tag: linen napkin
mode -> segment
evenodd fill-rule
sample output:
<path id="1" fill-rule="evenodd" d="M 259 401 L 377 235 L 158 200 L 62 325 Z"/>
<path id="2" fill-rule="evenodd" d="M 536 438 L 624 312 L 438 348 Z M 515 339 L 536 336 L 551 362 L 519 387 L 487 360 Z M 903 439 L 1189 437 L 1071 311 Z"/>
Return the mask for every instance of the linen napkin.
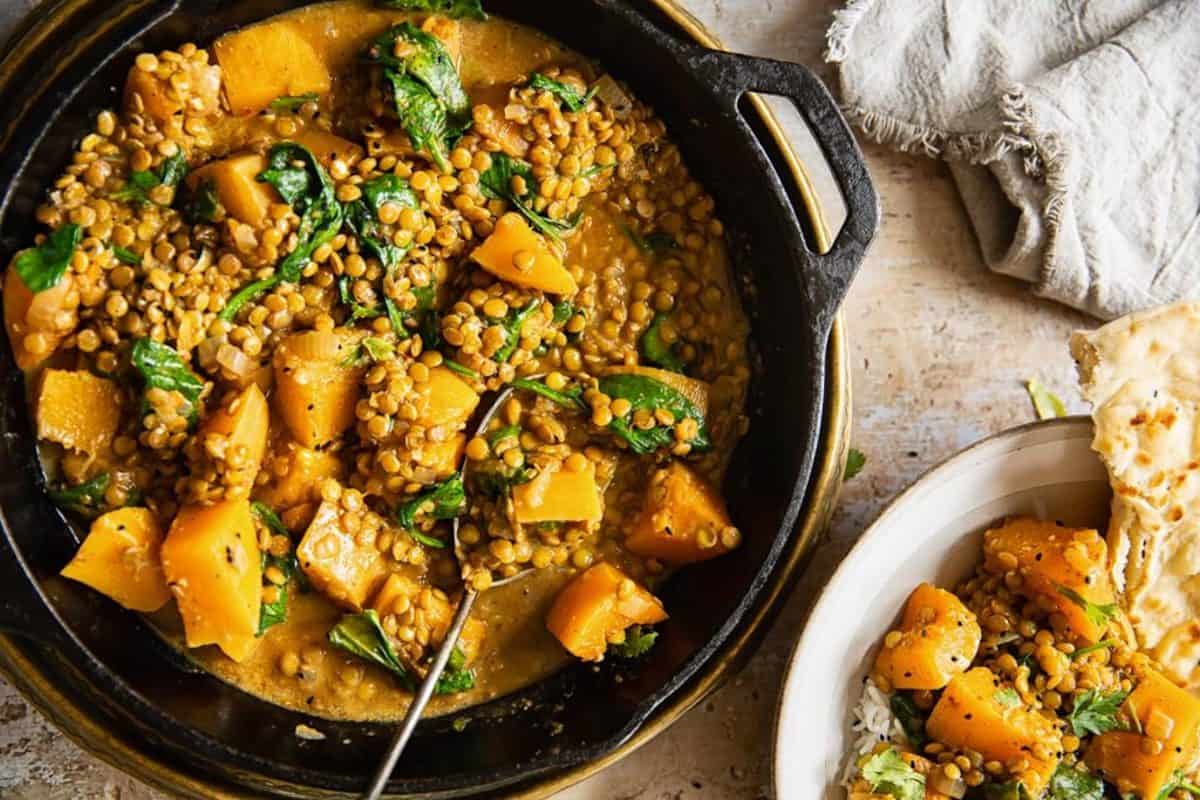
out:
<path id="1" fill-rule="evenodd" d="M 828 32 L 827 60 L 836 65 L 846 115 L 870 137 L 898 148 L 948 160 L 986 261 L 990 269 L 1028 281 L 1036 292 L 1105 319 L 1184 298 L 1200 298 L 1200 0 L 853 0 L 837 14 Z"/>

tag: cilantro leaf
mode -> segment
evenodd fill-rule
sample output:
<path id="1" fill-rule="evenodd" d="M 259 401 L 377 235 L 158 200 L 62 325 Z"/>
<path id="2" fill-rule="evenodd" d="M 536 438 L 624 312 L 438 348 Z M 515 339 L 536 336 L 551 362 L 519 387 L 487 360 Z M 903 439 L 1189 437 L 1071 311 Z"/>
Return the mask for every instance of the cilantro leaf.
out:
<path id="1" fill-rule="evenodd" d="M 1093 624 L 1101 628 L 1107 625 L 1118 613 L 1120 608 L 1115 604 L 1096 604 L 1089 601 L 1073 589 L 1062 585 L 1057 585 L 1057 591 L 1083 609 L 1089 621 Z"/>
<path id="2" fill-rule="evenodd" d="M 865 466 L 867 460 L 865 455 L 857 449 L 851 448 L 848 453 L 844 474 L 844 480 L 848 480 L 853 478 L 859 474 Z"/>
<path id="3" fill-rule="evenodd" d="M 66 224 L 50 233 L 42 243 L 19 253 L 14 260 L 12 267 L 29 290 L 35 294 L 56 286 L 69 267 L 76 248 L 82 239 L 82 228 L 74 224 Z"/>
<path id="4" fill-rule="evenodd" d="M 1067 765 L 1060 763 L 1051 778 L 1048 788 L 1047 800 L 1104 800 L 1104 787 L 1103 782 L 1100 778 Z"/>
<path id="5" fill-rule="evenodd" d="M 617 644 L 609 644 L 608 652 L 620 658 L 631 659 L 641 657 L 650 651 L 658 638 L 659 633 L 648 626 L 635 624 L 626 629 L 624 642 Z"/>
<path id="6" fill-rule="evenodd" d="M 1118 691 L 1108 694 L 1103 694 L 1095 689 L 1090 689 L 1075 698 L 1073 707 L 1067 721 L 1076 736 L 1099 735 L 1117 729 L 1119 725 L 1116 715 L 1120 707 L 1128 696 L 1128 692 Z"/>
<path id="7" fill-rule="evenodd" d="M 891 794 L 895 800 L 923 800 L 925 796 L 925 776 L 919 773 L 901 757 L 895 748 L 889 748 L 868 759 L 861 767 L 862 775 L 871 785 L 874 792 Z"/>

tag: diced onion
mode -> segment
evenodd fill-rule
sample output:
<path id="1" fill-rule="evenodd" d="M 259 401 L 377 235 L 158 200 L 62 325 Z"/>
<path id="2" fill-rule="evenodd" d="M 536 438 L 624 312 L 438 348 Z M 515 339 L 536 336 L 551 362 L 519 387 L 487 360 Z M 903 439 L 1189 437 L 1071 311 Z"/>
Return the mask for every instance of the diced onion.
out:
<path id="1" fill-rule="evenodd" d="M 221 347 L 227 343 L 227 336 L 222 334 L 217 336 L 211 336 L 201 341 L 196 350 L 198 359 L 201 367 L 207 371 L 210 371 L 217 366 L 217 355 Z"/>
<path id="2" fill-rule="evenodd" d="M 217 351 L 216 358 L 217 362 L 224 370 L 237 379 L 245 379 L 255 369 L 256 365 L 243 351 L 228 344 L 223 344 Z"/>
<path id="3" fill-rule="evenodd" d="M 290 337 L 287 341 L 286 347 L 289 353 L 304 361 L 323 361 L 337 358 L 342 353 L 339 349 L 342 343 L 341 336 L 331 331 L 321 331 L 315 330 Z"/>
<path id="4" fill-rule="evenodd" d="M 928 777 L 930 787 L 936 792 L 960 800 L 966 795 L 967 785 L 961 778 L 953 779 L 948 778 L 940 768 L 935 767 Z"/>
<path id="5" fill-rule="evenodd" d="M 633 111 L 633 103 L 631 98 L 611 75 L 605 74 L 600 77 L 594 86 L 596 97 L 612 109 L 615 117 L 621 119 L 626 117 Z"/>

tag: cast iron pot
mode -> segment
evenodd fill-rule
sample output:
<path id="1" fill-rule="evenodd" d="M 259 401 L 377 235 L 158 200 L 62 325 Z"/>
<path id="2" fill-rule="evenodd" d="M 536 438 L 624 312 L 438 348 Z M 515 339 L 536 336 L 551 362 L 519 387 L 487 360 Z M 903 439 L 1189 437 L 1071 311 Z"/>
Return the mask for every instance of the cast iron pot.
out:
<path id="1" fill-rule="evenodd" d="M 673 614 L 650 658 L 634 665 L 575 666 L 521 693 L 472 709 L 461 733 L 446 718 L 424 721 L 388 788 L 393 796 L 546 795 L 625 755 L 697 702 L 748 657 L 798 569 L 800 559 L 832 508 L 844 455 L 849 390 L 835 313 L 878 222 L 878 201 L 853 138 L 824 87 L 803 67 L 707 50 L 717 43 L 670 0 L 488 0 L 488 10 L 544 30 L 627 81 L 662 115 L 694 174 L 713 194 L 727 230 L 734 271 L 752 322 L 758 362 L 750 396 L 751 430 L 737 450 L 724 491 L 746 542 L 731 556 L 684 570 L 665 586 L 664 601 Z M 78 545 L 73 531 L 46 497 L 21 376 L 6 340 L 0 344 L 0 627 L 0 670 L 52 720 L 85 747 L 158 787 L 182 796 L 344 797 L 362 789 L 389 738 L 391 726 L 318 720 L 264 703 L 207 675 L 163 645 L 139 618 L 82 587 L 55 577 Z M 105 0 L 63 0 L 43 6 L 14 38 L 0 67 L 0 256 L 6 262 L 37 230 L 33 211 L 100 109 L 113 106 L 134 53 L 194 41 L 204 45 L 228 30 L 300 4 L 286 0 L 134 0 L 114 6 Z M 790 97 L 818 139 L 846 201 L 848 219 L 830 249 L 806 179 L 763 103 L 748 90 Z M 293 734 L 300 722 L 325 732 L 324 741 L 303 741 Z"/>

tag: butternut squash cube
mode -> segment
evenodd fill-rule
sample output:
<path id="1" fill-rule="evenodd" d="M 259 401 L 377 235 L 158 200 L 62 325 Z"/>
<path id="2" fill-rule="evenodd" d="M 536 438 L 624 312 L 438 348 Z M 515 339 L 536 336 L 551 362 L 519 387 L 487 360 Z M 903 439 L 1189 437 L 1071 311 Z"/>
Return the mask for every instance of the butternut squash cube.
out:
<path id="1" fill-rule="evenodd" d="M 415 459 L 418 464 L 428 471 L 428 475 L 422 475 L 417 479 L 423 482 L 434 482 L 446 479 L 456 472 L 461 464 L 467 438 L 465 434 L 458 433 L 442 442 L 425 444 Z"/>
<path id="2" fill-rule="evenodd" d="M 181 119 L 185 110 L 195 113 L 212 114 L 219 110 L 221 82 L 220 67 L 188 60 L 179 65 L 187 79 L 185 91 L 180 92 L 169 78 L 164 78 L 135 66 L 130 69 L 125 86 L 124 101 L 126 108 L 143 114 L 163 127 L 177 114 Z"/>
<path id="3" fill-rule="evenodd" d="M 632 624 L 655 624 L 668 618 L 657 598 L 612 565 L 602 562 L 575 577 L 556 597 L 546 620 L 547 627 L 569 652 L 582 660 L 601 661 L 609 643 Z"/>
<path id="4" fill-rule="evenodd" d="M 388 576 L 372 600 L 370 607 L 376 611 L 381 620 L 392 614 L 402 614 L 411 608 L 419 609 L 424 616 L 424 621 L 432 631 L 427 648 L 434 649 L 440 645 L 453 622 L 457 607 L 444 593 L 423 584 L 408 575 L 393 573 Z M 462 629 L 457 645 L 465 657 L 465 663 L 471 663 L 479 653 L 487 626 L 476 617 L 470 617 Z M 425 650 L 406 647 L 402 644 L 396 650 L 409 661 L 409 667 L 418 667 L 416 654 Z"/>
<path id="5" fill-rule="evenodd" d="M 1138 731 L 1111 731 L 1094 737 L 1085 754 L 1086 764 L 1116 786 L 1123 797 L 1130 792 L 1149 800 L 1155 800 L 1176 771 L 1191 761 L 1197 742 L 1197 730 L 1200 725 L 1200 701 L 1191 693 L 1179 687 L 1159 672 L 1148 668 L 1121 708 L 1130 719 L 1137 716 Z M 1152 733 L 1157 740 L 1154 746 L 1145 746 Z M 1150 755 L 1160 744 L 1157 754 Z"/>
<path id="6" fill-rule="evenodd" d="M 923 582 L 912 593 L 907 602 L 899 628 L 900 638 L 891 646 L 886 640 L 876 658 L 875 671 L 885 676 L 895 689 L 937 690 L 945 687 L 953 676 L 966 671 L 976 655 L 981 639 L 981 630 L 975 615 L 952 593 Z"/>
<path id="7" fill-rule="evenodd" d="M 1031 797 L 1040 797 L 1058 763 L 1057 753 L 1062 751 L 1061 735 L 1053 723 L 1039 713 L 1020 705 L 1003 702 L 997 696 L 1001 685 L 998 677 L 986 667 L 978 667 L 952 678 L 926 721 L 926 731 L 930 739 L 959 748 L 968 748 L 982 754 L 985 760 L 994 760 L 1004 763 L 1024 758 L 1030 765 L 1027 772 L 1014 776 L 1023 782 Z M 1035 746 L 1046 748 L 1053 755 L 1043 761 L 1033 755 Z"/>
<path id="8" fill-rule="evenodd" d="M 252 486 L 261 467 L 266 449 L 269 423 L 269 408 L 265 397 L 257 385 L 252 383 L 239 392 L 232 400 L 221 406 L 207 416 L 197 432 L 200 437 L 216 436 L 225 437 L 224 450 L 227 462 L 244 464 L 239 483 Z"/>
<path id="9" fill-rule="evenodd" d="M 265 485 L 256 491 L 256 497 L 272 508 L 282 512 L 296 506 L 308 503 L 313 500 L 315 492 L 323 480 L 330 478 L 341 482 L 345 474 L 345 467 L 342 460 L 334 453 L 303 447 L 289 440 L 276 449 L 274 457 L 270 461 L 269 473 L 271 477 Z"/>
<path id="10" fill-rule="evenodd" d="M 231 111 L 239 115 L 257 113 L 281 96 L 295 96 L 309 93 L 326 94 L 333 84 L 330 72 L 322 57 L 293 24 L 284 19 L 257 24 L 222 36 L 213 44 L 213 51 L 221 68 L 226 97 Z"/>
<path id="11" fill-rule="evenodd" d="M 297 442 L 306 447 L 315 448 L 325 445 L 341 436 L 355 421 L 355 408 L 360 392 L 359 383 L 366 368 L 347 365 L 359 337 L 347 328 L 330 332 L 310 331 L 291 335 L 278 345 L 274 359 L 276 402 L 280 415 Z"/>
<path id="12" fill-rule="evenodd" d="M 670 564 L 685 564 L 711 559 L 729 552 L 738 543 L 738 535 L 729 518 L 722 499 L 715 489 L 683 462 L 674 461 L 652 475 L 642 509 L 634 519 L 625 542 L 627 549 L 639 555 L 656 558 Z"/>
<path id="13" fill-rule="evenodd" d="M 1023 591 L 1051 610 L 1061 613 L 1069 629 L 1086 643 L 1095 643 L 1103 637 L 1107 624 L 1093 607 L 1091 614 L 1087 606 L 1107 606 L 1115 602 L 1106 567 L 1107 549 L 1104 540 L 1096 530 L 1068 528 L 1030 518 L 1017 518 L 985 533 L 984 550 L 986 567 L 998 574 L 1012 569 L 1014 560 L 1023 577 Z"/>
<path id="14" fill-rule="evenodd" d="M 565 467 L 555 472 L 544 472 L 530 482 L 514 487 L 512 493 L 515 517 L 518 522 L 524 524 L 553 521 L 598 523 L 603 515 L 601 490 L 596 481 L 595 465 L 589 460 L 583 470 L 571 471 Z"/>
<path id="15" fill-rule="evenodd" d="M 292 141 L 300 144 L 307 148 L 320 160 L 327 163 L 337 160 L 342 160 L 351 166 L 362 158 L 364 152 L 361 146 L 351 141 L 319 128 L 313 127 L 306 127 L 292 137 Z"/>
<path id="16" fill-rule="evenodd" d="M 343 510 L 339 503 L 323 502 L 318 508 L 296 551 L 299 564 L 315 588 L 339 605 L 360 612 L 385 577 L 388 571 L 384 558 L 372 542 L 360 545 L 354 534 L 347 530 L 342 521 Z"/>
<path id="17" fill-rule="evenodd" d="M 120 421 L 122 403 L 121 389 L 113 381 L 99 377 L 85 370 L 62 370 L 50 369 L 45 372 L 38 397 L 37 408 L 38 437 L 42 439 L 60 444 L 69 449 L 94 456 L 109 450 Z"/>
<path id="18" fill-rule="evenodd" d="M 84 584 L 109 597 L 127 609 L 143 612 L 157 611 L 172 598 L 163 570 L 160 552 L 163 540 L 163 532 L 155 515 L 146 508 L 130 507 L 108 512 L 93 521 L 88 535 L 71 561 L 61 572 L 63 576 Z"/>
<path id="19" fill-rule="evenodd" d="M 68 311 L 66 299 L 75 284 L 69 272 L 62 277 L 55 286 L 35 294 L 26 285 L 11 264 L 5 275 L 3 290 L 3 301 L 5 325 L 17 365 L 21 370 L 29 370 L 51 356 L 69 332 L 69 327 L 60 327 L 58 318 L 61 312 Z"/>
<path id="20" fill-rule="evenodd" d="M 257 647 L 262 588 L 262 564 L 256 531 L 248 499 L 225 501 L 210 505 L 187 505 L 180 509 L 172 524 L 162 547 L 163 569 L 183 620 L 187 645 L 192 648 L 214 643 L 234 661 L 243 662 Z"/>
<path id="21" fill-rule="evenodd" d="M 470 418 L 479 402 L 479 396 L 469 384 L 444 365 L 431 368 L 428 381 L 416 385 L 413 399 L 418 411 L 417 423 L 426 428 L 440 426 L 453 431 L 461 430 Z"/>
<path id="22" fill-rule="evenodd" d="M 526 222 L 520 214 L 512 212 L 503 215 L 496 223 L 492 233 L 472 254 L 472 258 L 486 270 L 502 280 L 520 286 L 559 295 L 572 295 L 578 290 L 577 284 L 558 257 L 545 242 Z"/>
<path id="23" fill-rule="evenodd" d="M 267 168 L 266 158 L 258 154 L 248 153 L 232 156 L 207 164 L 189 173 L 186 179 L 187 186 L 194 190 L 203 183 L 212 182 L 219 201 L 229 215 L 249 225 L 258 226 L 265 220 L 272 204 L 283 202 L 271 184 L 257 181 L 257 176 Z"/>

